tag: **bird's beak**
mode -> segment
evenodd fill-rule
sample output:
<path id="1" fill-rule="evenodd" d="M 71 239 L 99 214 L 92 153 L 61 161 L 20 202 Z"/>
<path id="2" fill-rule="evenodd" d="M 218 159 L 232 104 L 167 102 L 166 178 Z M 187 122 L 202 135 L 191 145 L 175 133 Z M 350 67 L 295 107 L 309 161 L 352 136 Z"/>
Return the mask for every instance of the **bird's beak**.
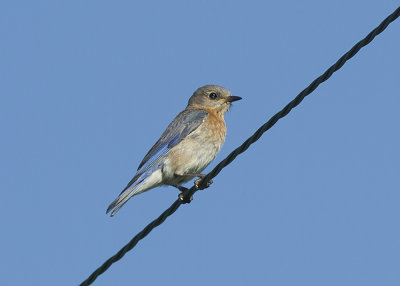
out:
<path id="1" fill-rule="evenodd" d="M 237 101 L 242 99 L 241 97 L 237 96 L 228 96 L 230 97 L 226 98 L 226 102 L 232 102 Z"/>

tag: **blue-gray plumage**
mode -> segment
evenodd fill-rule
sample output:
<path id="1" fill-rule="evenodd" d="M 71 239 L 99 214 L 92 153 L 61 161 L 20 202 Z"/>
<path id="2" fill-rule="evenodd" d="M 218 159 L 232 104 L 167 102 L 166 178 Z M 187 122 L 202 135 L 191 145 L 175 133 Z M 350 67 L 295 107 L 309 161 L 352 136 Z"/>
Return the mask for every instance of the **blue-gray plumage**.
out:
<path id="1" fill-rule="evenodd" d="M 169 185 L 174 186 L 182 190 L 181 184 L 188 181 L 197 176 L 202 176 L 201 172 L 215 157 L 219 151 L 225 138 L 226 131 L 225 124 L 223 117 L 233 101 L 241 99 L 240 97 L 232 96 L 229 91 L 222 87 L 213 85 L 207 85 L 197 89 L 190 99 L 188 105 L 169 125 L 160 138 L 149 151 L 145 156 L 139 166 L 136 174 L 116 199 L 110 205 L 107 210 L 107 213 L 113 209 L 112 216 L 133 196 L 139 194 L 157 186 L 164 185 Z"/>
<path id="2" fill-rule="evenodd" d="M 196 129 L 204 122 L 208 115 L 206 111 L 198 109 L 185 109 L 174 119 L 161 136 L 159 140 L 155 144 L 149 151 L 144 158 L 138 167 L 138 171 L 143 167 L 145 167 L 149 159 L 159 158 L 185 138 L 185 137 Z"/>

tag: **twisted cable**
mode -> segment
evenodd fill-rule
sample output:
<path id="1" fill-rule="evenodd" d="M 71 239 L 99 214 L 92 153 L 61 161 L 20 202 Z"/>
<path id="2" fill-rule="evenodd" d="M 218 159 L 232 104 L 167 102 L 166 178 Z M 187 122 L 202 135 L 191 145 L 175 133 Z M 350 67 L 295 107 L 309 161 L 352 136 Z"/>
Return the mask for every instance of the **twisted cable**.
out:
<path id="1" fill-rule="evenodd" d="M 255 142 L 268 130 L 277 123 L 277 121 L 285 116 L 294 108 L 302 102 L 305 97 L 311 93 L 322 83 L 331 77 L 333 73 L 340 69 L 347 61 L 360 51 L 360 49 L 369 44 L 376 36 L 384 31 L 390 23 L 397 19 L 400 15 L 400 6 L 396 10 L 385 19 L 363 39 L 356 44 L 335 63 L 316 79 L 306 88 L 297 95 L 294 99 L 259 128 L 256 132 L 237 148 L 233 151 L 199 182 L 198 187 L 194 186 L 187 190 L 183 194 L 182 199 L 178 199 L 156 219 L 151 222 L 119 251 L 105 262 L 97 269 L 84 281 L 79 286 L 86 286 L 92 284 L 98 276 L 105 272 L 111 265 L 120 259 L 138 243 L 142 239 L 148 235 L 153 229 L 165 221 L 167 217 L 173 214 L 183 203 L 187 202 L 194 193 L 205 186 L 207 182 L 216 176 L 239 155 L 245 151 Z"/>

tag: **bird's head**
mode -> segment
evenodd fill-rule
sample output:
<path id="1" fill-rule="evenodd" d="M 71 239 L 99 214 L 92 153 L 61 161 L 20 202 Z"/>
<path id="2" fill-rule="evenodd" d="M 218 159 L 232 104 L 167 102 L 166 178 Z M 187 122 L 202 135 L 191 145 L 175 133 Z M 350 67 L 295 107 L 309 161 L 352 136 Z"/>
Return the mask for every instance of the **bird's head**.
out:
<path id="1" fill-rule="evenodd" d="M 205 85 L 205 86 L 198 88 L 190 98 L 188 103 L 188 107 L 202 108 L 206 109 L 210 109 L 223 114 L 230 108 L 232 102 L 243 98 L 236 96 L 232 96 L 230 92 L 226 89 L 220 86 L 212 85 Z"/>

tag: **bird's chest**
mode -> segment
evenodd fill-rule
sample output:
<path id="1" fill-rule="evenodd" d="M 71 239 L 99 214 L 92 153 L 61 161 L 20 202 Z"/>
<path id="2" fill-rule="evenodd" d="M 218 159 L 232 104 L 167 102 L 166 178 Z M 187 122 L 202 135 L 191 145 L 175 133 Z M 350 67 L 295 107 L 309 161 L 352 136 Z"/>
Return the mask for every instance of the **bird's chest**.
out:
<path id="1" fill-rule="evenodd" d="M 193 133 L 192 140 L 196 141 L 197 146 L 197 150 L 200 151 L 198 155 L 200 160 L 204 160 L 206 164 L 204 168 L 215 158 L 217 154 L 220 150 L 225 139 L 226 133 L 226 129 L 224 119 L 215 115 L 210 115 L 206 120 L 200 127 L 200 128 Z"/>
<path id="2" fill-rule="evenodd" d="M 209 152 L 214 154 L 214 158 L 219 151 L 225 139 L 226 133 L 226 127 L 223 118 L 216 115 L 210 115 L 206 120 L 193 134 L 193 140 L 196 140 L 199 145 L 200 149 L 207 153 Z"/>
<path id="3" fill-rule="evenodd" d="M 226 136 L 226 130 L 225 123 L 222 117 L 210 115 L 201 126 L 192 133 L 181 142 L 179 148 L 176 148 L 172 154 L 176 160 L 174 159 L 171 167 L 179 173 L 199 173 L 207 167 L 210 162 L 214 159 L 221 148 Z"/>

